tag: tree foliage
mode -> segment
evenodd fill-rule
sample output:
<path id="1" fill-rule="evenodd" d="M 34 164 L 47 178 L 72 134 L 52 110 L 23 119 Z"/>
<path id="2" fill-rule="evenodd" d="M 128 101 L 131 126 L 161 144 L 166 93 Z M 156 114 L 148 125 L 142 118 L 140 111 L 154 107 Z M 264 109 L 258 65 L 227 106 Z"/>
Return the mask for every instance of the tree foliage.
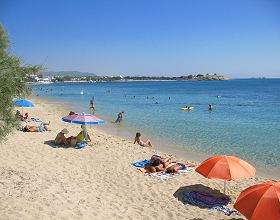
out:
<path id="1" fill-rule="evenodd" d="M 0 141 L 10 132 L 11 132 L 14 127 L 18 125 L 14 112 L 14 98 L 22 98 L 28 95 L 28 89 L 26 85 L 25 80 L 28 75 L 36 73 L 41 70 L 41 66 L 23 65 L 22 61 L 18 57 L 11 55 L 8 51 L 9 46 L 9 42 L 7 33 L 0 22 Z"/>

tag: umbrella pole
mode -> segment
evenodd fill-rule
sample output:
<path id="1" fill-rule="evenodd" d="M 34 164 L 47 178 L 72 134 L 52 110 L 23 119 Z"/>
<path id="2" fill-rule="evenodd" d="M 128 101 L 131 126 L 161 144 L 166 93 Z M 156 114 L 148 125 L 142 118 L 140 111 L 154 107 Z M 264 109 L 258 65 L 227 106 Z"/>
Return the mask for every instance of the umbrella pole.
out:
<path id="1" fill-rule="evenodd" d="M 226 180 L 224 180 L 224 194 L 226 194 L 226 190 L 227 186 L 226 184 Z"/>
<path id="2" fill-rule="evenodd" d="M 87 132 L 86 125 L 82 125 L 83 129 L 83 133 L 86 141 L 87 144 L 88 142 L 88 137 Z"/>

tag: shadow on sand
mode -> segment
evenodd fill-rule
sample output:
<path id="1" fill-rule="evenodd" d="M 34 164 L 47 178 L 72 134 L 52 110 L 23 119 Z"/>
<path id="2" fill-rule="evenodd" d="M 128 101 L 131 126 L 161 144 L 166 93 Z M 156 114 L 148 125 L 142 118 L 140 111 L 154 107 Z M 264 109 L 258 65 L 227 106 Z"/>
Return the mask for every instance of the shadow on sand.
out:
<path id="1" fill-rule="evenodd" d="M 68 147 L 61 145 L 56 145 L 54 141 L 55 140 L 48 140 L 43 142 L 45 143 L 43 144 L 46 144 L 52 147 L 53 148 L 71 148 L 73 147 Z"/>
<path id="2" fill-rule="evenodd" d="M 209 187 L 205 186 L 201 184 L 197 184 L 193 185 L 190 185 L 182 187 L 181 187 L 172 195 L 180 201 L 185 204 L 189 204 L 183 201 L 183 193 L 194 191 L 204 191 L 210 193 L 212 195 L 219 197 L 227 197 L 229 196 L 222 193 L 218 190 L 213 189 Z"/>
<path id="3" fill-rule="evenodd" d="M 222 193 L 218 190 L 213 189 L 209 187 L 205 186 L 201 184 L 197 184 L 193 185 L 190 185 L 181 187 L 172 195 L 184 204 L 187 205 L 191 205 L 187 203 L 183 200 L 183 197 L 184 193 L 194 191 L 204 191 L 209 193 L 218 197 L 227 197 L 229 196 Z M 244 219 L 239 217 L 237 218 L 232 218 L 229 220 L 244 220 Z M 190 220 L 204 220 L 201 218 L 194 218 Z M 196 206 L 202 209 L 207 209 L 202 207 Z M 209 214 L 211 214 L 210 212 L 209 210 Z"/>

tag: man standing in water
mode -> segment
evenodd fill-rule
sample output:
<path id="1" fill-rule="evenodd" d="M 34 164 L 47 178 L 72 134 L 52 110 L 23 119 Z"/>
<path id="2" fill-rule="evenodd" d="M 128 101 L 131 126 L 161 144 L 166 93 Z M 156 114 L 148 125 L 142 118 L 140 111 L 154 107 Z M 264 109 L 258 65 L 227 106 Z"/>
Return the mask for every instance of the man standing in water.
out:
<path id="1" fill-rule="evenodd" d="M 95 114 L 94 100 L 94 95 L 90 101 L 90 109 L 89 107 L 90 111 L 90 114 Z"/>

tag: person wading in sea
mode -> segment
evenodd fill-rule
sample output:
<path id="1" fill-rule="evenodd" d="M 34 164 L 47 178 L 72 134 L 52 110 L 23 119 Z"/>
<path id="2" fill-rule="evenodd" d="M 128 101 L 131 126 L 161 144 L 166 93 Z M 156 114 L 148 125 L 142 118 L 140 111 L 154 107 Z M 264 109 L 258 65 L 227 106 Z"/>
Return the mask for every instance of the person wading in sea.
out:
<path id="1" fill-rule="evenodd" d="M 94 95 L 90 101 L 90 109 L 89 107 L 90 111 L 90 114 L 95 114 L 94 100 Z"/>

